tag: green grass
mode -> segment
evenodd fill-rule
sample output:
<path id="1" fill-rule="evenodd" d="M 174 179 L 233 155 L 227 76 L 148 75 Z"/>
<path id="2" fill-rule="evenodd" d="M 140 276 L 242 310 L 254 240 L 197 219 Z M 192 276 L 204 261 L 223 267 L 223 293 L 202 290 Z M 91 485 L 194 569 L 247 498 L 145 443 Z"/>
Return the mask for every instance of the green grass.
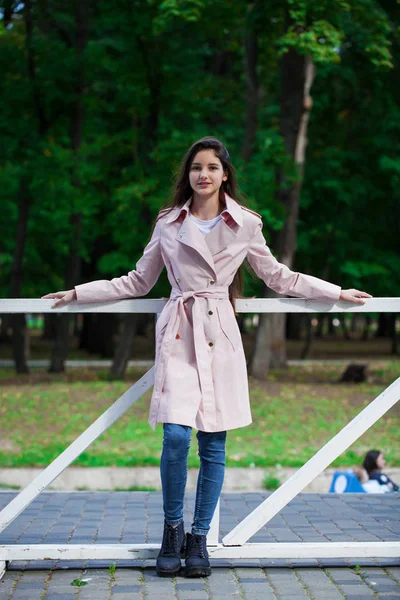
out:
<path id="1" fill-rule="evenodd" d="M 272 370 L 266 383 L 250 380 L 253 425 L 228 432 L 227 447 L 227 465 L 269 467 L 277 465 L 297 467 L 303 464 L 325 443 L 400 375 L 400 362 L 393 362 L 371 366 L 368 384 L 341 384 L 337 382 L 345 366 L 292 367 L 280 370 Z M 12 370 L 1 369 L 2 382 L 0 396 L 0 467 L 46 466 L 54 459 L 131 385 L 144 371 L 130 370 L 126 381 L 106 381 L 106 370 L 71 370 L 66 374 L 55 376 L 38 369 L 27 376 L 14 376 Z M 75 461 L 73 465 L 88 466 L 158 466 L 162 439 L 162 426 L 158 425 L 154 433 L 147 423 L 150 395 L 149 391 L 130 410 Z M 400 449 L 398 438 L 400 405 L 396 405 L 346 452 L 334 462 L 332 466 L 349 466 L 360 463 L 361 458 L 369 448 L 384 449 L 389 466 L 400 466 Z M 189 467 L 198 466 L 197 445 L 194 437 L 189 457 Z"/>
<path id="2" fill-rule="evenodd" d="M 282 482 L 272 473 L 267 472 L 263 480 L 263 487 L 268 490 L 271 491 L 275 490 L 279 488 Z"/>

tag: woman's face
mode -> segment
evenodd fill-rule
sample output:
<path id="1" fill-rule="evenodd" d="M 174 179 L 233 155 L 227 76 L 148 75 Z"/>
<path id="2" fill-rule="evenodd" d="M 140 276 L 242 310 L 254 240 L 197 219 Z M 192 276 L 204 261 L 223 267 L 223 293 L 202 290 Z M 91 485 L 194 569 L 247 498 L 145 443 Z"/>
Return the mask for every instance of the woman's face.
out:
<path id="1" fill-rule="evenodd" d="M 191 187 L 198 196 L 206 198 L 209 197 L 217 192 L 222 184 L 222 182 L 227 180 L 227 175 L 224 173 L 221 161 L 215 154 L 213 150 L 200 150 L 194 157 L 190 168 L 189 177 Z"/>
<path id="2" fill-rule="evenodd" d="M 378 469 L 384 469 L 386 463 L 384 458 L 384 454 L 382 451 L 378 456 L 376 460 L 376 462 Z"/>

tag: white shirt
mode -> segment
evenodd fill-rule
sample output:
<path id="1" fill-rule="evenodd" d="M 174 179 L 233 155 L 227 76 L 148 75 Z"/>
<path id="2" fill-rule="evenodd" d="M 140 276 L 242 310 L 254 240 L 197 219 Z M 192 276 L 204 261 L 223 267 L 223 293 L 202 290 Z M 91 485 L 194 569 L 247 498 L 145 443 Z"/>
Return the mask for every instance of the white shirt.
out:
<path id="1" fill-rule="evenodd" d="M 369 481 L 363 483 L 362 486 L 366 492 L 371 493 L 386 493 L 391 491 L 391 490 L 388 485 L 384 484 L 379 484 L 379 482 L 375 480 L 367 480 Z"/>
<path id="2" fill-rule="evenodd" d="M 201 220 L 193 216 L 191 212 L 189 212 L 189 216 L 190 218 L 198 227 L 203 236 L 206 236 L 222 217 L 219 215 L 213 219 L 209 220 Z"/>

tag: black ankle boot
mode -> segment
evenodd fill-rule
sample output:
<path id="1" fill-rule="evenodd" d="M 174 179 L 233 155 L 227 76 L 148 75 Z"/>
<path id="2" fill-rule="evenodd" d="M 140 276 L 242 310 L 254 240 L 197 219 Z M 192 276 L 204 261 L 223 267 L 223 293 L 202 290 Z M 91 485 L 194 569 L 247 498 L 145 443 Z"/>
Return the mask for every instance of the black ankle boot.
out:
<path id="1" fill-rule="evenodd" d="M 185 536 L 183 520 L 178 526 L 174 527 L 164 522 L 164 528 L 162 544 L 156 563 L 156 571 L 159 576 L 164 577 L 173 577 L 180 571 L 181 565 L 181 556 L 183 556 L 185 544 Z"/>
<path id="2" fill-rule="evenodd" d="M 186 540 L 185 565 L 185 577 L 205 577 L 211 575 L 211 569 L 208 557 L 206 535 L 203 535 L 187 533 Z"/>

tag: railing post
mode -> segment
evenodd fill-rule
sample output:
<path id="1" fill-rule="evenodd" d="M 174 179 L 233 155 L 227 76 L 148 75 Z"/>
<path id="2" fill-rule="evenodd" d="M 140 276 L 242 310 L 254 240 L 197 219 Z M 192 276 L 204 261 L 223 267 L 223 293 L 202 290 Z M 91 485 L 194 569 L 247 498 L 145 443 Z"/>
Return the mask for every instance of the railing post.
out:
<path id="1" fill-rule="evenodd" d="M 219 533 L 220 511 L 220 498 L 218 501 L 211 523 L 209 532 L 207 538 L 207 546 L 217 546 L 219 542 Z"/>

